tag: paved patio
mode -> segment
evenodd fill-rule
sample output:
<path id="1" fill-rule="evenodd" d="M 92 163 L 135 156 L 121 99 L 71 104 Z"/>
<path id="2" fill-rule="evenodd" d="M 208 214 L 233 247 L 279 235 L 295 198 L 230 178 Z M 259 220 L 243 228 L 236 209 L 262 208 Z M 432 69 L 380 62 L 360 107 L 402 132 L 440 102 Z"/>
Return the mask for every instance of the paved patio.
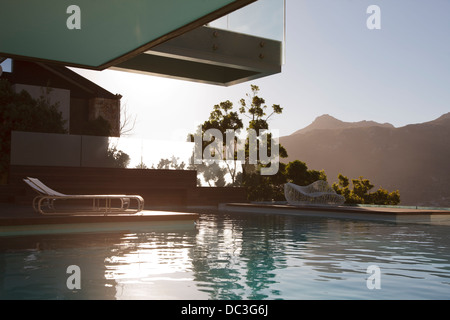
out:
<path id="1" fill-rule="evenodd" d="M 9 203 L 0 203 L 0 236 L 31 235 L 35 235 L 61 233 L 70 233 L 101 232 L 127 230 L 150 230 L 165 228 L 194 228 L 199 215 L 196 213 L 156 210 L 144 210 L 136 214 L 116 214 L 106 215 L 94 214 L 60 215 L 44 216 L 37 213 L 32 209 L 31 205 L 20 205 Z"/>

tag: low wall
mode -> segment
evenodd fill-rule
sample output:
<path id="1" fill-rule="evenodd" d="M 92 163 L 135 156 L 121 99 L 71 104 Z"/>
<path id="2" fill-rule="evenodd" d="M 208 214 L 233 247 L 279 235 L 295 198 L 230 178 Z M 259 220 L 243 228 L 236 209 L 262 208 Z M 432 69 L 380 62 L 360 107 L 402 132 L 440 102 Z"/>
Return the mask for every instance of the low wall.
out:
<path id="1" fill-rule="evenodd" d="M 32 166 L 23 166 L 11 165 L 8 186 L 15 192 L 14 202 L 27 203 L 37 194 L 22 181 L 27 177 L 34 177 L 39 179 L 51 188 L 66 194 L 139 194 L 144 198 L 146 207 L 171 206 L 196 206 L 215 205 L 228 202 L 245 202 L 246 194 L 244 188 L 200 188 L 196 187 L 197 172 L 190 170 L 160 170 L 138 169 L 105 168 L 68 167 Z"/>
<path id="2" fill-rule="evenodd" d="M 188 197 L 188 205 L 193 206 L 215 206 L 221 203 L 243 203 L 247 202 L 246 192 L 245 188 L 229 187 L 217 188 L 219 187 L 199 187 L 189 190 Z"/>

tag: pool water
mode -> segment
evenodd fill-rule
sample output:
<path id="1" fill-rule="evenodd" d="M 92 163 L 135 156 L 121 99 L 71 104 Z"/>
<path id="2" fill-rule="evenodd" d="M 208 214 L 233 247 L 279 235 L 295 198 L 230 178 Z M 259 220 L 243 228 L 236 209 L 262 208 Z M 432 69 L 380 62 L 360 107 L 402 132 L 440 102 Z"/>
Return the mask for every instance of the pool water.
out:
<path id="1" fill-rule="evenodd" d="M 0 299 L 152 299 L 188 300 L 203 299 L 285 300 L 302 299 L 450 299 L 450 227 L 413 224 L 402 224 L 278 215 L 208 213 L 201 215 L 196 224 L 180 224 L 173 222 L 162 227 L 143 226 L 135 230 L 0 237 Z M 68 266 L 79 266 L 79 273 L 68 271 Z M 79 289 L 68 284 L 79 283 Z M 380 273 L 372 272 L 374 267 Z"/>

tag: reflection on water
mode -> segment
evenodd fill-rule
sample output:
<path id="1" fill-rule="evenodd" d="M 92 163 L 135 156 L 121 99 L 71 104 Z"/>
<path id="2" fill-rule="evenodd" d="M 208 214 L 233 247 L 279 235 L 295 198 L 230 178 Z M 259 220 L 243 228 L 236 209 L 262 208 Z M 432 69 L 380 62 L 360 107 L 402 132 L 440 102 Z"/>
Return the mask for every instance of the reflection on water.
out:
<path id="1" fill-rule="evenodd" d="M 259 299 L 446 299 L 450 298 L 450 238 L 447 227 L 382 223 L 273 215 L 202 214 L 197 224 L 167 226 L 163 229 L 136 230 L 110 233 L 67 234 L 0 238 L 0 299 L 28 299 Z M 81 290 L 70 291 L 65 284 L 68 276 L 66 272 L 68 265 L 78 265 L 81 270 Z M 366 285 L 367 267 L 374 264 L 381 268 L 381 290 L 369 290 Z"/>

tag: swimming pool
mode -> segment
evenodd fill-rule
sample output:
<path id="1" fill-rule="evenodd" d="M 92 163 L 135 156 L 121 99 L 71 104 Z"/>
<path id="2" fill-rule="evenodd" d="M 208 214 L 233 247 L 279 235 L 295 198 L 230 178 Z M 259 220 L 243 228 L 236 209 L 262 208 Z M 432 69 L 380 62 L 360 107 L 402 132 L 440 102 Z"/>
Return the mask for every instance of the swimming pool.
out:
<path id="1" fill-rule="evenodd" d="M 170 300 L 221 299 L 245 300 L 302 299 L 450 299 L 450 227 L 413 224 L 402 224 L 282 215 L 223 213 L 204 213 L 195 224 L 179 224 L 175 222 L 156 227 L 145 227 L 124 231 L 74 233 L 0 237 L 0 299 L 158 299 Z M 78 266 L 78 272 L 72 272 L 69 266 Z M 80 288 L 70 286 L 78 281 Z"/>

